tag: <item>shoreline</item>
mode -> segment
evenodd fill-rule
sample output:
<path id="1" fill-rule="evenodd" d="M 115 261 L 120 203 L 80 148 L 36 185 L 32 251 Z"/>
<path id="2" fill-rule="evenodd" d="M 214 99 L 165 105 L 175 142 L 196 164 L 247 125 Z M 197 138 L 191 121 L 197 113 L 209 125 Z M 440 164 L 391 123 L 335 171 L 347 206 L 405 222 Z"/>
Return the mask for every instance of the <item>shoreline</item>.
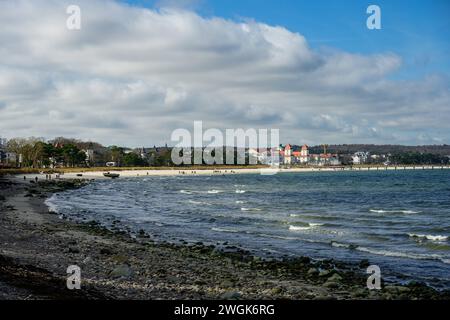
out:
<path id="1" fill-rule="evenodd" d="M 224 246 L 225 250 L 199 243 L 188 245 L 155 242 L 150 235 L 143 233 L 134 239 L 124 232 L 114 232 L 101 227 L 96 222 L 80 223 L 62 219 L 50 212 L 44 202 L 53 193 L 82 186 L 85 182 L 81 180 L 56 180 L 33 183 L 0 178 L 0 189 L 3 196 L 0 200 L 0 271 L 0 299 L 201 299 L 450 299 L 450 292 L 440 292 L 421 284 L 401 285 L 387 282 L 382 290 L 367 290 L 365 269 L 369 262 L 363 260 L 358 266 L 332 260 L 317 261 L 304 256 L 288 261 L 266 261 L 253 256 L 241 249 Z M 75 264 L 82 268 L 82 290 L 70 291 L 65 287 L 66 267 Z"/>
<path id="2" fill-rule="evenodd" d="M 95 170 L 86 170 L 80 169 L 67 172 L 56 173 L 52 170 L 48 171 L 40 171 L 40 173 L 31 173 L 25 172 L 21 174 L 17 172 L 13 173 L 4 172 L 4 174 L 15 178 L 21 180 L 25 177 L 33 179 L 46 179 L 47 174 L 51 180 L 56 177 L 59 179 L 85 179 L 89 180 L 102 179 L 111 179 L 103 176 L 104 173 L 109 172 L 117 173 L 122 177 L 127 177 L 166 176 L 198 176 L 202 175 L 213 176 L 245 174 L 275 175 L 281 173 L 299 173 L 322 172 L 349 172 L 382 171 L 406 171 L 413 170 L 417 171 L 424 170 L 449 170 L 450 166 L 425 165 L 415 166 L 405 166 L 362 166 L 352 167 L 348 166 L 338 167 L 315 167 L 293 168 L 279 168 L 275 169 L 267 168 L 239 168 L 233 169 L 232 167 L 226 168 L 214 168 L 210 169 L 204 168 L 186 168 L 156 169 L 152 168 L 148 169 L 138 169 L 116 168 L 115 167 L 99 169 L 93 168 Z M 2 170 L 0 170 L 0 178 L 2 174 Z"/>

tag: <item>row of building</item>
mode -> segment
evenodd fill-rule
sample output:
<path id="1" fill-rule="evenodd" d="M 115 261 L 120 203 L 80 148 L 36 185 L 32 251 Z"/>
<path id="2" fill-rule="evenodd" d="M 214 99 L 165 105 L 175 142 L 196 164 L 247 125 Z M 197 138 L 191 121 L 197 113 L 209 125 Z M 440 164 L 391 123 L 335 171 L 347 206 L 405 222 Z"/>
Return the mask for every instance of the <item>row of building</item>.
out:
<path id="1" fill-rule="evenodd" d="M 389 165 L 391 154 L 375 154 L 364 151 L 360 151 L 353 153 L 347 153 L 339 154 L 326 152 L 327 145 L 322 145 L 324 148 L 322 153 L 318 153 L 310 152 L 311 149 L 308 145 L 299 146 L 288 144 L 286 145 L 281 145 L 273 150 L 259 149 L 249 149 L 249 155 L 258 159 L 258 162 L 264 164 L 272 164 L 275 162 L 286 165 L 301 165 L 324 166 L 354 165 L 371 164 L 378 164 Z M 316 151 L 318 151 L 318 147 L 311 148 Z"/>
<path id="2" fill-rule="evenodd" d="M 299 164 L 308 165 L 316 165 L 320 166 L 329 165 L 341 165 L 338 154 L 326 153 L 310 153 L 309 148 L 306 144 L 300 147 L 288 144 L 284 146 L 282 145 L 272 150 L 262 149 L 249 149 L 249 155 L 258 159 L 259 162 L 265 164 L 272 164 L 276 162 L 286 165 L 295 165 Z"/>

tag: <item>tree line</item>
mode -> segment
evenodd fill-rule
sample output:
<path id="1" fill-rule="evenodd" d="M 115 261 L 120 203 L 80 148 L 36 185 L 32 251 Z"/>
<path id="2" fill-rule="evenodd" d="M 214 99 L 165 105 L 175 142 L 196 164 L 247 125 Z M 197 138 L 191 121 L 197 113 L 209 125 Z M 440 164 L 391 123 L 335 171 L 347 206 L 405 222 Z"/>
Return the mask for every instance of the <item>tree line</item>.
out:
<path id="1" fill-rule="evenodd" d="M 435 154 L 443 156 L 447 156 L 450 155 L 450 145 L 445 144 L 439 145 L 419 145 L 415 146 L 399 145 L 386 145 L 364 144 L 351 144 L 331 145 L 331 144 L 327 146 L 327 151 L 331 153 L 346 154 L 352 154 L 360 151 L 369 152 L 372 154 L 406 154 L 410 153 L 429 154 Z M 322 152 L 323 147 L 319 145 L 320 146 L 310 146 L 310 152 Z"/>
<path id="2" fill-rule="evenodd" d="M 87 142 L 75 139 L 60 137 L 47 141 L 42 138 L 31 137 L 29 138 L 14 138 L 7 141 L 3 146 L 4 151 L 14 155 L 8 159 L 8 165 L 14 167 L 40 168 L 63 167 L 86 167 L 105 166 L 107 162 L 111 162 L 118 166 L 123 166 L 127 167 L 136 166 L 164 166 L 171 165 L 170 148 L 153 148 L 142 155 L 136 150 L 115 146 L 106 147 L 96 142 Z"/>
<path id="3" fill-rule="evenodd" d="M 47 168 L 58 167 L 103 167 L 109 162 L 121 167 L 170 166 L 174 166 L 171 157 L 172 149 L 166 146 L 159 148 L 133 149 L 116 146 L 106 147 L 96 142 L 88 142 L 70 138 L 60 137 L 47 141 L 42 138 L 32 137 L 28 138 L 14 138 L 0 144 L 0 162 L 5 163 L 1 157 L 2 149 L 16 156 L 9 159 L 9 165 L 15 167 Z M 374 152 L 387 154 L 388 157 L 373 159 L 369 158 L 366 163 L 384 163 L 387 159 L 390 164 L 400 165 L 440 164 L 447 165 L 450 159 L 446 152 L 448 146 L 440 146 L 445 151 L 439 150 L 438 146 L 422 146 L 414 147 L 402 146 L 396 149 L 392 146 L 360 145 L 342 145 L 338 146 L 329 146 L 328 152 L 338 153 L 342 164 L 352 164 L 351 154 L 354 150 Z M 323 150 L 321 146 L 312 146 L 309 151 L 318 153 Z M 237 165 L 238 162 L 237 151 L 235 148 L 232 155 Z M 191 164 L 194 164 L 194 149 L 190 149 Z M 245 157 L 245 164 L 250 164 L 248 153 Z M 224 148 L 223 160 L 227 158 L 227 152 Z M 426 149 L 430 152 L 422 152 Z"/>
<path id="4" fill-rule="evenodd" d="M 444 156 L 437 154 L 428 153 L 410 152 L 405 152 L 401 153 L 395 153 L 390 156 L 390 162 L 393 164 L 417 165 L 426 164 L 436 164 L 449 165 L 450 159 L 448 156 Z"/>
<path id="5" fill-rule="evenodd" d="M 84 163 L 87 155 L 74 144 L 70 142 L 59 147 L 41 138 L 30 137 L 32 138 L 16 138 L 9 140 L 6 144 L 6 150 L 11 153 L 15 154 L 14 165 L 16 166 L 37 168 L 50 166 L 57 163 L 67 167 L 74 167 Z"/>

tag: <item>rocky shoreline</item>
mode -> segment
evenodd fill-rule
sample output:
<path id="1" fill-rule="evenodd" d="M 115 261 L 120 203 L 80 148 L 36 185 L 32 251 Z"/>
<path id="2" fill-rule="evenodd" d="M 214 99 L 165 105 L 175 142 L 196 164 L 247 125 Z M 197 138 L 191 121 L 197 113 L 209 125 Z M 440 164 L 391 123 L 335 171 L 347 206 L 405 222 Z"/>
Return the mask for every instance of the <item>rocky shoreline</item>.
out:
<path id="1" fill-rule="evenodd" d="M 49 211 L 44 202 L 52 193 L 82 186 L 88 182 L 81 180 L 58 180 L 34 182 L 0 178 L 0 299 L 404 299 L 450 299 L 450 291 L 440 292 L 423 284 L 414 282 L 404 285 L 384 282 L 381 290 L 368 290 L 366 286 L 368 261 L 362 261 L 358 266 L 332 260 L 314 261 L 305 256 L 285 261 L 263 260 L 235 247 L 227 246 L 208 246 L 201 243 L 181 245 L 157 242 L 143 232 L 132 238 L 127 232 L 106 230 L 94 221 L 87 223 L 78 223 L 66 220 Z M 79 265 L 82 273 L 82 289 L 70 291 L 66 287 L 67 270 L 68 265 Z"/>

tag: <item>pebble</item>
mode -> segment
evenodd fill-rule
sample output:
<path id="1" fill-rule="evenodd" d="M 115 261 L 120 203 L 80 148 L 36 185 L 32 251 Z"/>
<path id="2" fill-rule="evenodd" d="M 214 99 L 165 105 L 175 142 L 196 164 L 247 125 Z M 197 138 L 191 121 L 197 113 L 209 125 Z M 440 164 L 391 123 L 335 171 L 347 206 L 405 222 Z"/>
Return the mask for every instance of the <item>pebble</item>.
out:
<path id="1" fill-rule="evenodd" d="M 319 271 L 315 268 L 310 268 L 307 272 L 308 275 L 311 276 L 315 276 L 319 274 Z"/>
<path id="2" fill-rule="evenodd" d="M 327 281 L 332 282 L 339 282 L 343 279 L 342 278 L 339 274 L 335 273 L 330 277 L 329 277 Z"/>
<path id="3" fill-rule="evenodd" d="M 322 270 L 321 272 L 320 270 L 319 277 L 325 277 L 329 276 L 332 272 L 332 270 Z"/>
<path id="4" fill-rule="evenodd" d="M 221 295 L 221 299 L 226 300 L 236 300 L 240 298 L 241 296 L 241 294 L 239 292 L 235 291 L 228 291 L 230 292 L 225 292 L 225 293 Z"/>
<path id="5" fill-rule="evenodd" d="M 131 276 L 132 275 L 132 271 L 130 267 L 128 265 L 124 264 L 122 264 L 113 269 L 110 273 L 110 276 L 114 278 L 123 278 L 121 277 L 127 278 Z"/>
<path id="6" fill-rule="evenodd" d="M 76 247 L 71 246 L 68 248 L 68 252 L 71 253 L 80 253 L 80 250 Z"/>

